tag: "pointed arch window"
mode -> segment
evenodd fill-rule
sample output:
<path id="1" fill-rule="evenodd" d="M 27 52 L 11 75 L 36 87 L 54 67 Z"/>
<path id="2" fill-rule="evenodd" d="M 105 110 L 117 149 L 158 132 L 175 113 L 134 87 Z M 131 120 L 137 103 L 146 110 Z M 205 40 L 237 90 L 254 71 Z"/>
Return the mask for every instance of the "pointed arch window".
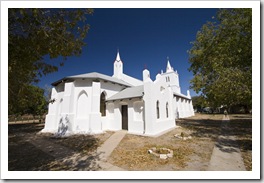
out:
<path id="1" fill-rule="evenodd" d="M 169 115 L 168 106 L 168 101 L 166 104 L 166 116 L 168 119 Z"/>
<path id="2" fill-rule="evenodd" d="M 157 119 L 161 118 L 160 117 L 159 106 L 159 101 L 157 101 L 156 106 Z"/>
<path id="3" fill-rule="evenodd" d="M 90 111 L 88 103 L 89 103 L 88 96 L 86 92 L 85 91 L 81 91 L 78 97 L 77 102 L 77 108 L 76 115 L 77 113 L 77 118 L 84 118 L 88 117 L 88 114 Z"/>
<path id="4" fill-rule="evenodd" d="M 103 91 L 100 97 L 100 111 L 102 116 L 106 116 L 106 105 L 105 98 L 105 94 Z"/>

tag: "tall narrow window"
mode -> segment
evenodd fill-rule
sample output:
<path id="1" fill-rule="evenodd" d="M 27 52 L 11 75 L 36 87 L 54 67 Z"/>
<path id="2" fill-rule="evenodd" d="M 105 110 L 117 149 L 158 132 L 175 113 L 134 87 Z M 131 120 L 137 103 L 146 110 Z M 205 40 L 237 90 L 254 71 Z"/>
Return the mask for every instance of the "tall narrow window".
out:
<path id="1" fill-rule="evenodd" d="M 157 101 L 156 105 L 157 119 L 161 118 L 160 117 L 159 110 L 159 101 Z"/>
<path id="2" fill-rule="evenodd" d="M 105 94 L 104 91 L 101 95 L 100 100 L 100 111 L 102 116 L 106 116 L 106 107 L 105 98 Z"/>
<path id="3" fill-rule="evenodd" d="M 166 104 L 166 117 L 168 118 L 169 117 L 168 106 L 168 101 Z"/>
<path id="4" fill-rule="evenodd" d="M 90 113 L 90 110 L 88 97 L 87 93 L 85 91 L 81 91 L 83 92 L 80 92 L 77 102 L 77 108 L 76 115 L 77 113 L 77 118 L 87 118 L 89 113 Z"/>

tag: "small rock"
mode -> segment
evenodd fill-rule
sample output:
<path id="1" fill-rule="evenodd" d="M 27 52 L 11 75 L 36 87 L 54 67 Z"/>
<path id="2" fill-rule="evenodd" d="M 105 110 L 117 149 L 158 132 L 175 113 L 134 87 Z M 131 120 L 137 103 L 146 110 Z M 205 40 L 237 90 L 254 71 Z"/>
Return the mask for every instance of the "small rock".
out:
<path id="1" fill-rule="evenodd" d="M 148 150 L 148 153 L 151 154 L 154 152 L 152 150 Z"/>
<path id="2" fill-rule="evenodd" d="M 183 139 L 182 138 L 179 134 L 177 134 L 175 135 L 173 136 L 179 139 Z"/>
<path id="3" fill-rule="evenodd" d="M 160 159 L 167 159 L 167 155 L 165 154 L 160 154 Z"/>

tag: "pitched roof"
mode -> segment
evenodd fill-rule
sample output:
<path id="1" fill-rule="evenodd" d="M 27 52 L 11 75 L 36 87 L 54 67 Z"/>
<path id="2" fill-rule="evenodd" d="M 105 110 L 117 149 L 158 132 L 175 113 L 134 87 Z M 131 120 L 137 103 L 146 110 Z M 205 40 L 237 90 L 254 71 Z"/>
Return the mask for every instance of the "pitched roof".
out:
<path id="1" fill-rule="evenodd" d="M 57 81 L 52 83 L 53 86 L 55 86 L 61 82 L 66 80 L 73 79 L 81 79 L 85 78 L 90 79 L 99 79 L 115 83 L 127 86 L 131 86 L 130 84 L 114 77 L 108 76 L 100 73 L 94 72 L 90 73 L 88 73 L 79 75 L 69 76 L 63 78 Z"/>
<path id="2" fill-rule="evenodd" d="M 179 93 L 174 93 L 176 92 L 172 93 L 176 96 L 178 96 L 182 98 L 189 99 L 189 100 L 192 99 L 187 96 Z"/>
<path id="3" fill-rule="evenodd" d="M 138 97 L 142 97 L 143 95 L 144 88 L 143 85 L 139 85 L 141 86 L 138 86 L 127 88 L 123 90 L 109 98 L 106 100 L 109 101 L 121 99 L 125 99 Z"/>

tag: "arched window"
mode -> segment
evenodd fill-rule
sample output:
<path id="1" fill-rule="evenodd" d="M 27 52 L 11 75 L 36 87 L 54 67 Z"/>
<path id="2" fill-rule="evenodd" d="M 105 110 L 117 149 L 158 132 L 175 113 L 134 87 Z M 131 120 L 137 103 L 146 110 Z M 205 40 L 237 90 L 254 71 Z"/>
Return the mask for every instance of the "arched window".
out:
<path id="1" fill-rule="evenodd" d="M 157 101 L 156 105 L 157 119 L 161 118 L 160 117 L 159 108 L 159 101 Z"/>
<path id="2" fill-rule="evenodd" d="M 106 105 L 105 98 L 105 94 L 103 91 L 100 97 L 100 111 L 102 116 L 106 116 Z"/>
<path id="3" fill-rule="evenodd" d="M 88 105 L 88 96 L 86 92 L 85 91 L 81 91 L 83 92 L 80 92 L 77 102 L 77 111 L 76 113 L 78 118 L 85 118 L 87 117 L 89 112 Z"/>
<path id="4" fill-rule="evenodd" d="M 168 106 L 168 101 L 166 104 L 166 117 L 168 118 L 169 117 Z"/>

